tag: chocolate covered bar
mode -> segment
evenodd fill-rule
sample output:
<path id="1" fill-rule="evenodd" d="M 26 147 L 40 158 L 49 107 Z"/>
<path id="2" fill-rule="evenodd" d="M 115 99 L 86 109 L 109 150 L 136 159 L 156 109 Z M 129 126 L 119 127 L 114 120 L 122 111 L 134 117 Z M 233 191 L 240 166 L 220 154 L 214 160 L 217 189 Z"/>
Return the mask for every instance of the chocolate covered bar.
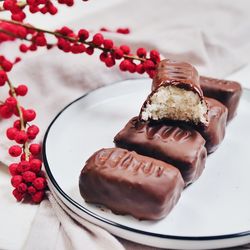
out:
<path id="1" fill-rule="evenodd" d="M 130 150 L 135 150 L 137 153 L 152 157 L 169 163 L 173 165 L 179 169 L 186 184 L 193 182 L 200 176 L 204 168 L 207 154 L 206 148 L 204 147 L 205 141 L 199 132 L 191 128 L 168 124 L 162 122 L 158 123 L 142 122 L 136 117 L 129 121 L 123 129 L 115 136 L 114 141 L 116 146 Z"/>
<path id="2" fill-rule="evenodd" d="M 199 82 L 199 76 L 197 70 L 192 65 L 185 62 L 179 62 L 168 60 L 163 60 L 158 64 L 152 87 L 153 91 L 147 98 L 141 109 L 140 115 L 140 119 L 145 121 L 150 120 L 166 120 L 183 121 L 197 125 L 206 125 L 207 121 L 207 108 Z"/>
<path id="3" fill-rule="evenodd" d="M 235 116 L 236 112 L 238 106 L 242 91 L 241 85 L 238 82 L 226 80 L 222 80 L 208 77 L 201 76 L 200 79 L 200 84 L 203 92 L 205 96 L 216 99 L 226 106 L 228 109 L 228 116 L 227 121 L 230 121 Z"/>
<path id="4" fill-rule="evenodd" d="M 226 126 L 228 114 L 228 110 L 227 109 L 223 104 L 218 101 L 214 99 L 205 97 L 206 103 L 207 101 L 208 111 L 208 124 L 205 128 L 200 128 L 199 131 L 205 139 L 206 140 L 206 144 L 207 152 L 210 153 L 214 152 L 218 147 L 218 146 L 222 141 L 225 135 Z"/>
<path id="5" fill-rule="evenodd" d="M 156 220 L 162 218 L 168 214 L 179 199 L 184 186 L 184 182 L 178 169 L 169 164 L 163 162 L 152 158 L 140 155 L 134 152 L 130 152 L 124 149 L 116 148 L 110 148 L 106 149 L 102 149 L 93 154 L 87 161 L 81 172 L 79 180 L 79 188 L 82 196 L 86 202 L 101 204 L 109 208 L 116 214 L 129 214 L 139 219 L 145 219 Z"/>

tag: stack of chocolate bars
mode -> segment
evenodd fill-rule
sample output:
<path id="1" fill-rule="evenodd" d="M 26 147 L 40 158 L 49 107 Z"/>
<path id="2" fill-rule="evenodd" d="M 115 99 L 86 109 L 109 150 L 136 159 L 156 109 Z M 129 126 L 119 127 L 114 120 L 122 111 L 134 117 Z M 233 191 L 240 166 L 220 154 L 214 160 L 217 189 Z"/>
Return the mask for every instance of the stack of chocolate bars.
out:
<path id="1" fill-rule="evenodd" d="M 119 133 L 114 138 L 116 148 L 101 149 L 92 155 L 87 161 L 80 175 L 79 182 L 80 193 L 86 202 L 102 204 L 111 209 L 116 214 L 129 214 L 139 219 L 160 219 L 166 216 L 172 209 L 179 199 L 184 188 L 198 179 L 202 173 L 205 166 L 207 155 L 215 151 L 224 138 L 227 123 L 234 118 L 241 95 L 242 89 L 239 83 L 231 81 L 221 80 L 205 77 L 199 77 L 197 70 L 191 65 L 187 63 L 168 60 L 163 60 L 158 65 L 152 85 L 152 91 L 143 104 L 139 115 L 131 119 Z"/>

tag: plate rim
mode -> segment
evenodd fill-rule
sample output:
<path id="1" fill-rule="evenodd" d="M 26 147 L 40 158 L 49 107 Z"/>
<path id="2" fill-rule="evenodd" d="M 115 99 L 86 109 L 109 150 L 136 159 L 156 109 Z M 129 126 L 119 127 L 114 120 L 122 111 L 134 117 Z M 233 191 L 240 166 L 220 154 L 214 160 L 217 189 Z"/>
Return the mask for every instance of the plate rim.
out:
<path id="1" fill-rule="evenodd" d="M 43 141 L 42 146 L 42 157 L 44 164 L 45 170 L 51 183 L 62 196 L 71 204 L 79 209 L 83 212 L 97 220 L 110 225 L 127 231 L 149 236 L 165 239 L 179 240 L 188 241 L 208 241 L 228 239 L 243 237 L 250 235 L 250 228 L 249 230 L 231 234 L 218 235 L 206 236 L 182 236 L 162 234 L 144 231 L 142 230 L 133 228 L 113 221 L 97 214 L 86 208 L 77 202 L 64 192 L 55 179 L 50 169 L 46 154 L 46 145 L 47 139 L 49 135 L 50 130 L 56 121 L 62 113 L 75 103 L 91 94 L 96 91 L 105 88 L 118 84 L 120 84 L 124 82 L 136 80 L 138 81 L 149 79 L 147 78 L 130 78 L 132 79 L 127 79 L 115 82 L 108 85 L 105 85 L 89 91 L 81 96 L 77 98 L 68 104 L 62 109 L 61 109 L 51 122 L 45 132 Z M 250 89 L 242 87 L 243 92 L 245 91 L 250 93 Z"/>

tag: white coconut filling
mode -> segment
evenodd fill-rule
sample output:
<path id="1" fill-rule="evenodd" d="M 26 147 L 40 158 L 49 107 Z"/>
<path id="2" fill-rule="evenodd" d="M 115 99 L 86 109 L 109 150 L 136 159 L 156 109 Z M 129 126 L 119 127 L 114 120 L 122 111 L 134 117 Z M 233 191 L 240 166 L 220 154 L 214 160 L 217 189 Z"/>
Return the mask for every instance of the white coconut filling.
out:
<path id="1" fill-rule="evenodd" d="M 150 119 L 156 120 L 165 119 L 185 121 L 190 121 L 196 124 L 201 123 L 206 123 L 206 119 L 207 107 L 205 101 L 201 101 L 198 94 L 175 86 L 165 86 L 167 87 L 161 86 L 157 92 L 153 94 L 143 110 L 141 115 L 142 119 L 146 121 Z"/>

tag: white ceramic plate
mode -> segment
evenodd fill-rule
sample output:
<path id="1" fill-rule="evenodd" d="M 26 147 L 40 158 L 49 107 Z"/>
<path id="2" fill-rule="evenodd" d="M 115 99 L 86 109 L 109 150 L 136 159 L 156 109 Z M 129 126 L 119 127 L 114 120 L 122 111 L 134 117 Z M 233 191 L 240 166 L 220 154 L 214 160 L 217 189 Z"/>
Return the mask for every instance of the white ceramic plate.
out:
<path id="1" fill-rule="evenodd" d="M 143 102 L 150 91 L 150 80 L 146 79 L 128 80 L 98 89 L 76 100 L 66 107 L 54 120 L 48 129 L 44 141 L 43 150 L 45 166 L 49 179 L 50 185 L 62 201 L 70 208 L 84 218 L 106 229 L 115 235 L 140 243 L 157 247 L 179 249 L 209 249 L 240 245 L 250 242 L 250 159 L 249 155 L 250 135 L 250 91 L 245 89 L 241 100 L 237 117 L 228 125 L 225 139 L 217 151 L 208 158 L 205 169 L 199 180 L 187 188 L 176 206 L 167 217 L 159 221 L 140 221 L 128 216 L 121 216 L 113 214 L 107 209 L 102 209 L 94 205 L 86 204 L 78 192 L 78 180 L 80 172 L 87 158 L 100 148 L 113 147 L 113 139 L 116 134 L 126 123 L 132 117 L 137 115 Z"/>

